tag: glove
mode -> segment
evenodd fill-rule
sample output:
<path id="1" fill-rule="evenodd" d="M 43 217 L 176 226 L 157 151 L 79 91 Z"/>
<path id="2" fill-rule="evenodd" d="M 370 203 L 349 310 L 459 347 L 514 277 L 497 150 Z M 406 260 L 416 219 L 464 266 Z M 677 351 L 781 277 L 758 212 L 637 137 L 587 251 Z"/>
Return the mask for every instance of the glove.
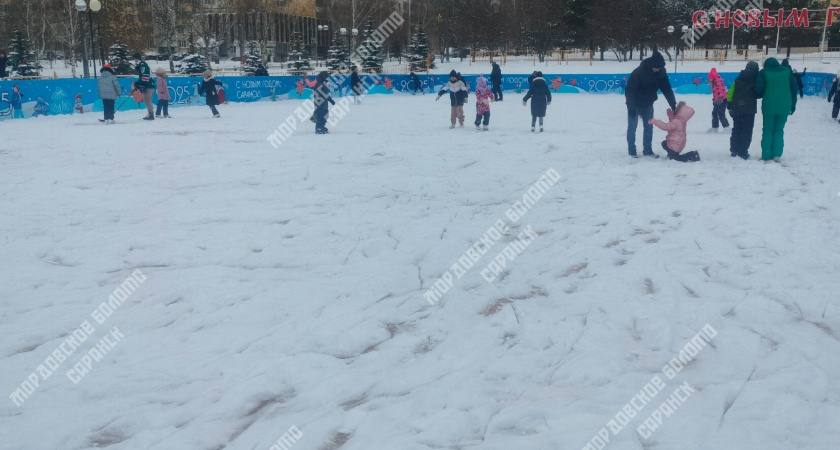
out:
<path id="1" fill-rule="evenodd" d="M 435 101 L 437 101 L 442 97 L 439 96 L 437 96 Z"/>
<path id="2" fill-rule="evenodd" d="M 545 105 L 550 106 L 551 104 L 551 102 L 547 102 L 547 104 Z"/>
<path id="3" fill-rule="evenodd" d="M 523 106 L 527 106 L 527 101 L 523 101 L 522 104 Z"/>
<path id="4" fill-rule="evenodd" d="M 792 107 L 790 115 L 793 115 L 795 113 L 796 109 L 795 105 L 794 107 Z"/>

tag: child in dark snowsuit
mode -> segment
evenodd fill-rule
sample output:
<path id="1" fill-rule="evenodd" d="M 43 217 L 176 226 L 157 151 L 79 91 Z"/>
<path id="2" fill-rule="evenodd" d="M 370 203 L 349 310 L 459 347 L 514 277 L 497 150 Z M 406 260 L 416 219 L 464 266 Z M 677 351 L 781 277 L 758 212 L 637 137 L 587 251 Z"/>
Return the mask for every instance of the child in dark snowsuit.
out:
<path id="1" fill-rule="evenodd" d="M 669 119 L 669 123 L 665 123 L 654 118 L 649 121 L 650 124 L 668 132 L 666 140 L 661 143 L 670 160 L 671 159 L 683 162 L 700 161 L 699 154 L 695 151 L 689 152 L 682 154 L 687 142 L 687 132 L 686 134 L 687 121 L 691 119 L 696 111 L 686 105 L 684 101 L 677 104 L 676 113 L 669 108 L 666 112 Z"/>
<path id="2" fill-rule="evenodd" d="M 318 74 L 312 93 L 312 97 L 315 107 L 313 116 L 316 124 L 316 134 L 325 134 L 329 132 L 326 127 L 327 117 L 329 111 L 328 107 L 328 103 L 336 105 L 330 94 L 328 82 L 329 75 L 327 71 L 323 71 Z"/>
<path id="3" fill-rule="evenodd" d="M 463 106 L 467 101 L 469 91 L 460 75 L 454 69 L 450 73 L 450 80 L 447 84 L 443 86 L 436 99 L 437 102 L 445 92 L 449 91 L 450 95 L 451 109 L 451 117 L 450 115 L 451 124 L 450 129 L 454 129 L 457 120 L 463 128 L 465 119 L 463 110 Z"/>
<path id="4" fill-rule="evenodd" d="M 828 94 L 828 102 L 831 103 L 833 98 L 832 119 L 838 119 L 838 113 L 840 113 L 840 70 L 838 70 L 837 75 L 833 82 Z"/>
<path id="5" fill-rule="evenodd" d="M 204 73 L 204 78 L 198 90 L 199 95 L 205 94 L 206 103 L 211 109 L 214 118 L 218 118 L 221 116 L 215 106 L 220 104 L 218 94 L 217 86 L 222 86 L 223 83 L 213 78 L 212 71 L 208 69 Z"/>
<path id="6" fill-rule="evenodd" d="M 531 132 L 535 132 L 535 127 L 537 119 L 539 119 L 540 132 L 543 132 L 543 120 L 546 114 L 547 106 L 551 104 L 551 93 L 547 83 L 545 80 L 541 71 L 537 71 L 532 74 L 533 77 L 530 82 L 529 90 L 523 100 L 523 106 L 527 105 L 527 100 L 532 99 L 531 108 L 532 121 L 531 124 Z"/>
<path id="7" fill-rule="evenodd" d="M 758 62 L 751 61 L 739 75 L 728 91 L 728 108 L 733 119 L 733 127 L 730 142 L 731 157 L 739 156 L 745 160 L 749 159 L 749 148 L 752 141 L 755 119 L 757 112 L 757 101 L 758 97 L 754 91 L 759 70 Z"/>

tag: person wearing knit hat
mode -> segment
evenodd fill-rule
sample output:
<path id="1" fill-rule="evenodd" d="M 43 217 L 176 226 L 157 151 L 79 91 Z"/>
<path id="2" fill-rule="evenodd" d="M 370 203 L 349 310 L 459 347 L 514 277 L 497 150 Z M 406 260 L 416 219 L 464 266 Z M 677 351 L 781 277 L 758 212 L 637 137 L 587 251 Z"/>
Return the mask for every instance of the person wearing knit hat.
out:
<path id="1" fill-rule="evenodd" d="M 828 94 L 828 102 L 831 103 L 833 98 L 832 119 L 838 119 L 838 115 L 840 112 L 840 70 L 838 70 L 837 75 L 834 80 Z"/>
<path id="2" fill-rule="evenodd" d="M 101 76 L 97 80 L 98 93 L 103 104 L 104 118 L 99 121 L 107 124 L 113 124 L 114 120 L 115 100 L 121 95 L 121 88 L 110 64 L 104 64 L 100 71 Z"/>
<path id="3" fill-rule="evenodd" d="M 151 70 L 147 63 L 144 61 L 139 53 L 134 53 L 133 57 L 138 75 L 138 80 L 135 84 L 135 88 L 139 90 L 143 95 L 143 100 L 147 110 L 147 115 L 143 120 L 154 120 L 154 107 L 152 101 L 155 92 L 154 90 L 155 86 L 153 78 L 151 76 Z"/>
<path id="4" fill-rule="evenodd" d="M 628 112 L 628 121 L 627 136 L 628 152 L 631 157 L 637 157 L 636 150 L 636 134 L 639 118 L 643 120 L 643 155 L 658 158 L 652 149 L 653 125 L 649 124 L 654 115 L 653 103 L 658 99 L 657 93 L 661 91 L 672 110 L 676 110 L 676 100 L 666 72 L 664 58 L 658 51 L 654 51 L 650 57 L 644 60 L 631 74 L 625 90 L 626 104 Z"/>
<path id="5" fill-rule="evenodd" d="M 474 123 L 476 127 L 476 131 L 482 129 L 480 126 L 483 120 L 483 131 L 488 131 L 490 116 L 490 103 L 494 100 L 494 96 L 487 84 L 487 81 L 482 74 L 477 80 L 475 93 L 476 99 L 476 119 Z"/>
<path id="6" fill-rule="evenodd" d="M 212 71 L 208 69 L 204 73 L 203 81 L 200 85 L 198 91 L 199 95 L 205 95 L 207 107 L 209 106 L 213 114 L 213 118 L 218 118 L 221 116 L 215 106 L 220 104 L 219 99 L 217 86 L 223 86 L 223 83 L 213 78 Z"/>
<path id="7" fill-rule="evenodd" d="M 454 70 L 449 73 L 450 80 L 447 84 L 443 86 L 436 99 L 437 102 L 445 92 L 449 91 L 450 95 L 451 109 L 451 114 L 450 118 L 451 124 L 450 129 L 455 128 L 456 120 L 460 122 L 460 127 L 464 127 L 464 118 L 463 106 L 467 101 L 469 91 L 459 73 Z"/>
<path id="8" fill-rule="evenodd" d="M 168 88 L 168 84 L 166 71 L 163 67 L 159 67 L 155 70 L 156 80 L 156 88 L 158 99 L 157 109 L 155 114 L 157 118 L 171 118 L 168 113 L 168 107 L 170 99 L 171 99 Z"/>

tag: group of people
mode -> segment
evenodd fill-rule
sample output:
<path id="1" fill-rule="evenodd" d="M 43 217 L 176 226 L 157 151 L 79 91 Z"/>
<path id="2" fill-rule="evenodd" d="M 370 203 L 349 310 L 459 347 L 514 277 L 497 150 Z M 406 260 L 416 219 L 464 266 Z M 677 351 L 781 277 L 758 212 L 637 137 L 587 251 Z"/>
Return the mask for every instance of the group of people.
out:
<path id="1" fill-rule="evenodd" d="M 762 99 L 763 133 L 761 142 L 762 160 L 779 162 L 784 150 L 784 130 L 788 117 L 796 112 L 797 94 L 803 95 L 801 79 L 796 77 L 790 67 L 771 57 L 765 60 L 763 69 L 759 70 L 758 62 L 749 62 L 728 90 L 715 68 L 708 75 L 713 94 L 712 132 L 716 132 L 721 124 L 726 131 L 730 125 L 725 115 L 728 109 L 733 119 L 730 142 L 730 156 L 749 159 L 749 148 L 751 144 L 755 119 L 758 109 L 758 100 Z M 637 158 L 636 131 L 639 118 L 644 121 L 643 156 L 659 157 L 652 149 L 653 126 L 668 131 L 667 139 L 661 144 L 670 159 L 687 162 L 699 160 L 699 154 L 695 152 L 682 153 L 686 146 L 687 139 L 686 126 L 695 111 L 683 102 L 677 103 L 665 70 L 665 60 L 659 52 L 655 52 L 641 63 L 632 73 L 628 81 L 625 93 L 628 116 L 627 142 L 629 155 Z M 670 122 L 666 123 L 653 118 L 653 104 L 658 98 L 659 91 L 663 94 L 670 107 L 666 112 Z"/>

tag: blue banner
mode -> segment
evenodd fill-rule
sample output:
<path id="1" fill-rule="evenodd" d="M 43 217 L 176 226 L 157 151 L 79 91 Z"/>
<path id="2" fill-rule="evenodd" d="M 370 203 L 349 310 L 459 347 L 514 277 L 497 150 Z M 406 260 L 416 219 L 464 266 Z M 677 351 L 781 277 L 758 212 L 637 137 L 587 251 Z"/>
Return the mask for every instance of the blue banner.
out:
<path id="1" fill-rule="evenodd" d="M 68 114 L 83 114 L 102 111 L 102 101 L 98 98 L 97 79 L 53 79 L 45 80 L 0 81 L 0 120 L 12 119 L 13 115 L 13 85 L 19 85 L 22 98 L 20 105 L 24 118 Z M 274 76 L 264 77 L 217 77 L 223 83 L 227 102 L 277 101 L 310 98 L 315 77 Z M 629 74 L 548 74 L 543 76 L 548 83 L 552 93 L 571 94 L 623 94 Z M 361 75 L 368 95 L 408 94 L 415 92 L 415 84 L 409 75 Z M 204 99 L 198 96 L 198 87 L 202 77 L 173 77 L 167 79 L 171 107 L 205 105 Z M 712 94 L 705 73 L 679 73 L 668 75 L 676 94 Z M 803 78 L 805 95 L 816 95 L 826 97 L 835 75 L 820 73 L 807 73 Z M 130 95 L 134 78 L 119 78 L 123 93 L 116 103 L 117 112 L 144 108 L 142 101 L 138 103 Z M 529 74 L 503 75 L 502 88 L 505 92 L 527 92 Z M 448 74 L 418 75 L 422 85 L 419 90 L 435 93 L 448 81 Z M 349 77 L 333 75 L 330 79 L 330 89 L 333 96 L 350 95 Z M 728 86 L 733 82 L 738 73 L 720 73 Z M 464 79 L 473 91 L 478 75 L 465 75 Z M 157 93 L 152 101 L 157 102 Z"/>

